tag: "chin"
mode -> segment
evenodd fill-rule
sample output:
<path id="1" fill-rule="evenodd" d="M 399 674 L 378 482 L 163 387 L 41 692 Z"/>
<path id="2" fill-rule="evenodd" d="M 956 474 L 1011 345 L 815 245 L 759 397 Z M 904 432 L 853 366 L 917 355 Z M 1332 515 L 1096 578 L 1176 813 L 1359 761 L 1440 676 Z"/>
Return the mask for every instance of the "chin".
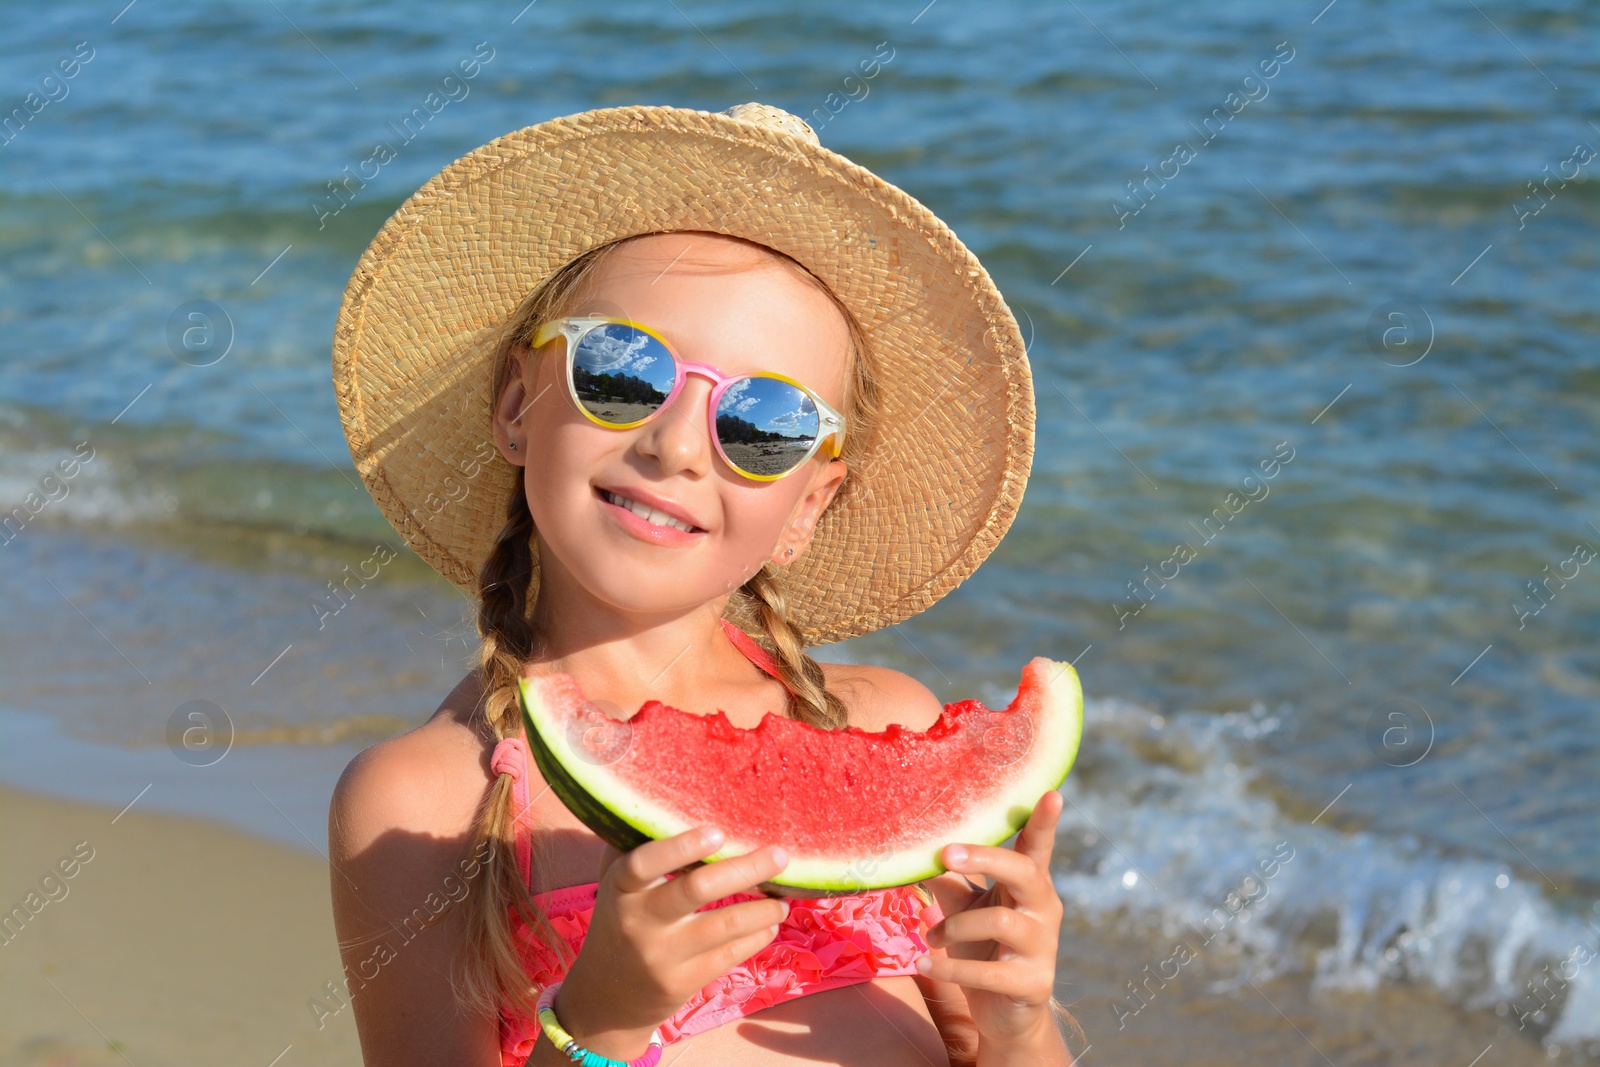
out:
<path id="1" fill-rule="evenodd" d="M 591 589 L 592 595 L 613 607 L 620 613 L 643 616 L 653 616 L 676 613 L 688 613 L 700 608 L 714 599 L 714 595 L 686 596 L 685 582 L 670 573 L 651 575 L 640 574 L 632 581 L 626 580 L 630 575 L 613 572 L 601 587 Z"/>

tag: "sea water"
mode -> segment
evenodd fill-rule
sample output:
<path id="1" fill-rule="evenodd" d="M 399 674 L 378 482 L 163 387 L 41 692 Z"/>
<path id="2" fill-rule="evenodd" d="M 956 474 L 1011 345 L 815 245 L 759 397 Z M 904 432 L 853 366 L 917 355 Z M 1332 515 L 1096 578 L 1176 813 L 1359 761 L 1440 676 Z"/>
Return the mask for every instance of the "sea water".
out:
<path id="1" fill-rule="evenodd" d="M 182 772 L 246 775 L 245 749 L 291 754 L 385 737 L 420 721 L 472 664 L 471 605 L 406 553 L 354 475 L 328 376 L 332 322 L 357 256 L 406 195 L 451 160 L 507 130 L 593 107 L 646 101 L 717 110 L 754 98 L 808 117 L 823 142 L 903 187 L 949 222 L 995 277 L 1028 338 L 1038 414 L 1033 475 L 1010 535 L 967 583 L 912 620 L 817 654 L 887 664 L 917 676 L 943 699 L 1007 700 L 1030 656 L 1074 660 L 1090 695 L 1088 729 L 1062 821 L 1057 885 L 1079 915 L 1153 930 L 1156 967 L 1181 967 L 1166 945 L 1238 953 L 1240 979 L 1297 970 L 1327 989 L 1421 982 L 1467 1008 L 1535 1017 L 1538 1035 L 1567 1049 L 1600 1038 L 1595 966 L 1569 962 L 1599 946 L 1600 452 L 1600 313 L 1596 10 L 1574 2 L 1523 6 L 1310 4 L 805 6 L 398 5 L 355 13 L 322 7 L 64 3 L 15 23 L 0 50 L 1 174 L 0 502 L 15 518 L 0 549 L 4 703 L 82 741 L 166 754 Z M 183 738 L 219 745 L 225 732 L 236 760 L 200 768 Z"/>

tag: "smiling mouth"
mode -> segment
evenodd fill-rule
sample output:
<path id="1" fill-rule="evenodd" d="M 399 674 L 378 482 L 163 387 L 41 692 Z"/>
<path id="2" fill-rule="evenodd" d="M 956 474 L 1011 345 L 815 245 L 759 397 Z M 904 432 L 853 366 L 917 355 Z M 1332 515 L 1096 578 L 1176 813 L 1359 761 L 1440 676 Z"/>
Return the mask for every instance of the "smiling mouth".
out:
<path id="1" fill-rule="evenodd" d="M 691 525 L 625 496 L 597 487 L 596 494 L 608 503 L 631 511 L 653 525 L 671 528 L 690 533 L 706 532 L 701 528 Z"/>

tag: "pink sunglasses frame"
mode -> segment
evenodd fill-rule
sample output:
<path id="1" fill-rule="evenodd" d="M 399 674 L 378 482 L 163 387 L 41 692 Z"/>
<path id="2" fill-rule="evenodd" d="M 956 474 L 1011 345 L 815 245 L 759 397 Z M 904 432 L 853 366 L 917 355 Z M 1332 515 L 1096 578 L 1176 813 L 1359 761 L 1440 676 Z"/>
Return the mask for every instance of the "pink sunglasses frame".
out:
<path id="1" fill-rule="evenodd" d="M 627 430 L 649 422 L 664 412 L 680 393 L 690 374 L 699 374 L 711 380 L 714 386 L 707 405 L 708 437 L 725 463 L 743 477 L 760 482 L 775 481 L 802 469 L 828 441 L 831 456 L 838 458 L 842 453 L 845 437 L 845 418 L 807 386 L 792 377 L 769 371 L 727 376 L 710 364 L 683 359 L 658 331 L 644 324 L 623 318 L 602 316 L 574 316 L 554 320 L 541 326 L 531 341 L 531 347 L 537 349 L 558 337 L 564 338 L 564 379 L 569 397 L 579 412 L 600 427 L 615 430 Z M 579 401 L 573 377 L 574 356 L 578 342 L 593 329 L 608 324 L 625 325 L 653 337 L 666 349 L 674 361 L 676 372 L 674 385 L 661 406 L 643 419 L 624 424 L 609 423 L 596 417 Z M 723 449 L 716 431 L 715 413 L 722 396 L 731 385 L 746 378 L 767 378 L 779 380 L 800 390 L 816 407 L 819 418 L 819 434 L 806 454 L 789 469 L 777 475 L 759 475 L 746 471 L 731 460 Z"/>

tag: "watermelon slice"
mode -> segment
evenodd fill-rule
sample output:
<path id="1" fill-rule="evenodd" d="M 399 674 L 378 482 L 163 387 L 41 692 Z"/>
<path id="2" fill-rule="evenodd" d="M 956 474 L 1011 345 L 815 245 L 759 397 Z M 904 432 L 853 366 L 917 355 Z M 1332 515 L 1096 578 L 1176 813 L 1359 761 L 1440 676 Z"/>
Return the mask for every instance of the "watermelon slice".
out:
<path id="1" fill-rule="evenodd" d="M 723 829 L 726 842 L 707 862 L 777 843 L 789 853 L 789 863 L 762 891 L 792 897 L 821 897 L 883 889 L 930 878 L 945 870 L 936 853 L 948 843 L 1000 845 L 1023 826 L 1040 796 L 1061 784 L 1074 764 L 1082 732 L 1082 691 L 1072 665 L 1036 656 L 1023 669 L 1018 693 L 1007 708 L 995 711 L 972 699 L 946 705 L 941 717 L 924 733 L 893 725 L 881 732 L 824 729 L 769 713 L 751 730 L 734 727 L 723 712 L 700 716 L 651 700 L 626 719 L 616 706 L 589 701 L 565 672 L 519 680 L 528 743 L 545 780 L 570 811 L 601 838 L 622 851 L 707 823 Z"/>

